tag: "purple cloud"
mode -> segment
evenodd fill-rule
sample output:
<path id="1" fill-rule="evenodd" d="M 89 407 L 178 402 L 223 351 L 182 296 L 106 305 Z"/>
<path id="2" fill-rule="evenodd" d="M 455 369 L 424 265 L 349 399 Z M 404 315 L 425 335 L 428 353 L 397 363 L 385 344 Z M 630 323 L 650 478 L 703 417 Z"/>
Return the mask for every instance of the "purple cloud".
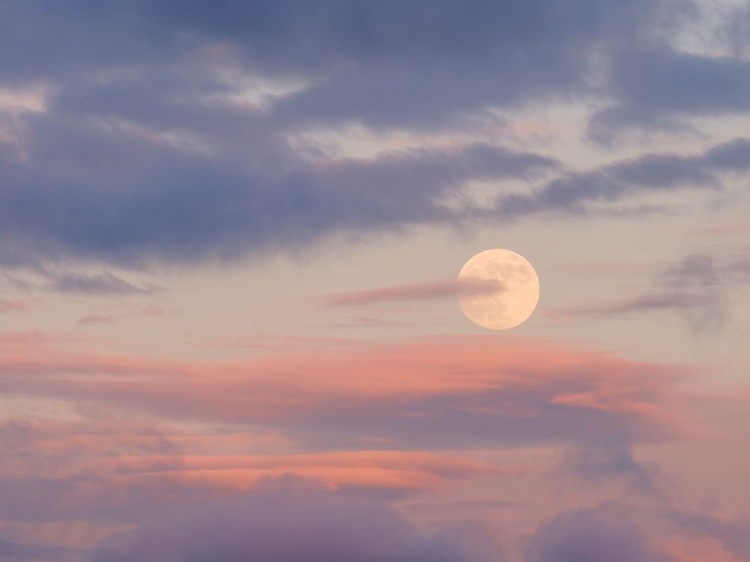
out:
<path id="1" fill-rule="evenodd" d="M 468 562 L 472 559 L 455 544 L 441 537 L 422 533 L 387 506 L 311 487 L 295 480 L 286 479 L 238 498 L 182 506 L 179 510 L 145 522 L 134 531 L 110 538 L 91 556 L 91 562 L 143 562 L 147 561 L 176 562 L 209 562 L 219 560 L 223 562 L 244 562 L 248 560 L 261 560 L 269 562 L 327 562 L 339 560 L 350 562 Z"/>
<path id="2" fill-rule="evenodd" d="M 558 516 L 542 526 L 528 542 L 525 562 L 668 562 L 669 558 L 650 547 L 646 536 L 622 510 L 606 506 L 594 510 L 566 513 Z"/>

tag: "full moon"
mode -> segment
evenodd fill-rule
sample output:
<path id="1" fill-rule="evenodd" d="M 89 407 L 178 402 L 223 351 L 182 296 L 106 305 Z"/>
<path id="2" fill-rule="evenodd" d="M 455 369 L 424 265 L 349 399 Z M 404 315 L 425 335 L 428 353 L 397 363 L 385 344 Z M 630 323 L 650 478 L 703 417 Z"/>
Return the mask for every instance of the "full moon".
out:
<path id="1" fill-rule="evenodd" d="M 519 325 L 528 319 L 536 307 L 539 297 L 539 279 L 534 269 L 529 262 L 517 253 L 504 249 L 490 249 L 482 252 L 469 259 L 459 273 L 457 284 L 458 301 L 463 312 L 469 320 L 481 327 L 493 330 L 506 330 Z"/>

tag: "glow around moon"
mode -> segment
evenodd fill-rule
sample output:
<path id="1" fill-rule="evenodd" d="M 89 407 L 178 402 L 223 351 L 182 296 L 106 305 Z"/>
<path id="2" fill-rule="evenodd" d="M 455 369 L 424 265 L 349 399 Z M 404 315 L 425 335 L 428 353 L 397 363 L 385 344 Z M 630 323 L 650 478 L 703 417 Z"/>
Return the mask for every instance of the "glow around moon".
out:
<path id="1" fill-rule="evenodd" d="M 484 328 L 494 330 L 506 330 L 519 325 L 528 319 L 536 307 L 539 297 L 539 282 L 537 274 L 529 262 L 517 253 L 503 249 L 491 249 L 480 253 L 468 260 L 459 273 L 457 284 L 458 301 L 463 312 L 470 321 Z"/>

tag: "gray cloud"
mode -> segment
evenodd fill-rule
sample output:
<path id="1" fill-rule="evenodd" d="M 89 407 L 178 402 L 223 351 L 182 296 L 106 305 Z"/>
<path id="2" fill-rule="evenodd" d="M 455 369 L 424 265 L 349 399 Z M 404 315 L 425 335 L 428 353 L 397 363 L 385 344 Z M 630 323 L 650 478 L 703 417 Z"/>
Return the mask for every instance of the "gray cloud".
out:
<path id="1" fill-rule="evenodd" d="M 597 52 L 612 62 L 608 85 L 622 105 L 661 114 L 722 106 L 742 109 L 744 68 L 738 61 L 702 61 L 671 53 L 664 47 L 671 14 L 684 12 L 689 3 L 677 0 L 616 2 L 587 0 L 563 6 L 550 0 L 479 2 L 469 10 L 455 0 L 409 3 L 353 3 L 334 0 L 301 4 L 285 0 L 277 3 L 191 0 L 178 4 L 164 0 L 125 4 L 74 2 L 54 12 L 35 2 L 6 2 L 4 21 L 28 21 L 28 26 L 6 26 L 0 34 L 0 83 L 20 84 L 51 80 L 57 86 L 46 113 L 22 115 L 21 142 L 32 167 L 18 165 L 10 149 L 1 152 L 0 225 L 4 265 L 71 256 L 129 265 L 150 260 L 231 259 L 248 253 L 309 243 L 333 231 L 396 229 L 410 224 L 461 219 L 434 204 L 438 197 L 472 179 L 532 178 L 559 165 L 540 155 L 520 154 L 479 145 L 459 151 L 412 153 L 365 162 L 345 161 L 325 170 L 311 170 L 284 141 L 283 133 L 310 122 L 332 124 L 345 120 L 400 127 L 436 125 L 491 106 L 505 106 L 567 94 L 589 93 L 587 53 Z M 543 211 L 580 212 L 587 202 L 615 200 L 650 189 L 669 189 L 688 185 L 717 186 L 716 170 L 741 169 L 747 150 L 738 143 L 731 154 L 700 158 L 656 155 L 621 165 L 560 177 L 535 194 L 501 198 L 497 213 L 507 219 Z M 205 103 L 206 96 L 229 96 L 235 89 L 215 72 L 228 63 L 245 72 L 309 80 L 309 87 L 277 101 L 270 109 Z M 703 72 L 704 65 L 724 99 L 685 86 L 683 77 Z M 635 42 L 646 45 L 648 56 L 610 47 Z M 636 68 L 654 79 L 640 81 Z"/>
<path id="2" fill-rule="evenodd" d="M 442 196 L 462 193 L 465 182 L 473 179 L 534 178 L 559 168 L 559 162 L 545 156 L 480 145 L 451 150 L 422 151 L 385 155 L 371 161 L 344 160 L 321 168 L 302 164 L 274 173 L 242 170 L 234 164 L 220 165 L 208 157 L 189 156 L 167 146 L 124 146 L 124 152 L 134 159 L 148 158 L 148 166 L 129 166 L 120 174 L 118 163 L 108 171 L 108 158 L 103 158 L 102 178 L 111 177 L 113 184 L 102 190 L 95 170 L 91 178 L 81 169 L 53 174 L 43 166 L 33 170 L 5 161 L 11 182 L 0 187 L 0 236 L 7 241 L 0 259 L 15 265 L 22 254 L 32 263 L 62 255 L 129 265 L 154 259 L 180 262 L 211 258 L 231 259 L 249 252 L 303 246 L 334 232 L 394 229 L 412 224 L 435 222 L 453 223 L 469 217 L 488 220 L 511 219 L 544 212 L 579 213 L 593 202 L 614 203 L 647 192 L 686 188 L 721 189 L 718 173 L 746 171 L 750 155 L 750 140 L 736 139 L 695 156 L 649 155 L 585 172 L 568 174 L 553 180 L 532 194 L 500 196 L 494 210 L 451 210 L 437 203 Z M 78 180 L 66 188 L 48 189 L 46 183 L 72 174 Z M 87 131 L 86 144 L 96 145 L 101 132 Z M 102 145 L 115 142 L 105 138 Z"/>
<path id="3" fill-rule="evenodd" d="M 163 146 L 140 147 L 126 142 L 121 153 L 112 147 L 116 162 L 110 170 L 106 154 L 101 159 L 105 164 L 93 163 L 93 173 L 76 170 L 53 174 L 42 164 L 37 170 L 5 162 L 12 181 L 0 187 L 0 236 L 8 241 L 0 255 L 0 261 L 13 260 L 24 254 L 32 258 L 66 255 L 126 264 L 155 259 L 167 261 L 187 261 L 215 257 L 230 259 L 250 252 L 307 245 L 330 232 L 397 228 L 412 223 L 450 220 L 451 213 L 437 205 L 435 200 L 446 193 L 461 190 L 465 180 L 531 176 L 558 166 L 555 159 L 480 145 L 458 150 L 428 151 L 384 156 L 372 162 L 346 161 L 321 169 L 298 164 L 296 169 L 274 172 L 241 170 L 239 166 L 185 154 Z M 50 190 L 47 181 L 58 183 L 72 172 L 75 182 Z M 135 161 L 147 159 L 148 166 L 129 165 L 120 170 L 120 163 L 129 156 Z M 87 130 L 86 145 L 97 145 L 97 135 Z M 105 138 L 97 150 L 102 151 L 112 139 Z"/>
<path id="4" fill-rule="evenodd" d="M 106 66 L 123 67 L 147 61 L 158 64 L 184 62 L 185 55 L 203 46 L 220 44 L 232 48 L 246 68 L 258 68 L 271 73 L 304 73 L 323 77 L 322 89 L 295 104 L 301 109 L 307 107 L 311 115 L 344 115 L 354 103 L 358 118 L 379 112 L 382 117 L 395 113 L 408 118 L 407 108 L 464 108 L 482 101 L 510 99 L 581 87 L 586 66 L 582 53 L 604 41 L 645 39 L 659 10 L 683 8 L 687 2 L 634 0 L 630 2 L 584 0 L 565 6 L 550 0 L 476 1 L 469 10 L 458 0 L 416 1 L 406 6 L 397 2 L 350 2 L 335 0 L 300 3 L 289 0 L 241 2 L 237 0 L 135 1 L 124 5 L 105 3 L 94 5 L 84 0 L 71 3 L 64 9 L 52 10 L 43 5 L 16 0 L 5 3 L 5 21 L 29 22 L 34 26 L 5 26 L 2 36 L 0 65 L 6 75 L 17 80 L 49 75 L 63 77 Z M 365 66 L 373 68 L 375 76 L 401 69 L 402 81 L 368 80 Z M 358 77 L 378 88 L 375 92 L 359 90 L 360 96 L 349 95 Z M 422 82 L 405 69 L 421 69 Z M 452 77 L 451 71 L 461 73 L 463 88 Z"/>
<path id="5" fill-rule="evenodd" d="M 680 310 L 688 324 L 695 331 L 700 331 L 708 329 L 721 327 L 729 317 L 728 300 L 728 291 L 731 284 L 722 265 L 718 264 L 715 258 L 704 255 L 690 255 L 676 265 L 668 268 L 661 276 L 660 280 L 666 291 L 676 295 L 683 294 L 693 294 L 695 298 L 694 306 L 684 307 Z"/>
<path id="6" fill-rule="evenodd" d="M 151 287 L 142 287 L 129 282 L 109 272 L 105 271 L 101 273 L 90 275 L 71 273 L 66 273 L 54 276 L 54 280 L 49 284 L 49 289 L 57 292 L 93 295 L 141 295 L 153 293 L 155 289 Z"/>
<path id="7" fill-rule="evenodd" d="M 716 296 L 711 294 L 659 294 L 657 295 L 648 295 L 614 302 L 577 307 L 555 311 L 552 315 L 563 318 L 586 316 L 608 318 L 635 313 L 663 310 L 683 311 L 697 309 L 709 309 L 706 314 L 705 321 L 697 324 L 705 324 L 713 315 L 715 320 L 719 321 L 724 317 L 721 308 L 715 310 Z"/>
<path id="8" fill-rule="evenodd" d="M 232 259 L 246 254 L 310 244 L 332 232 L 390 230 L 425 222 L 457 222 L 463 218 L 435 204 L 439 196 L 456 192 L 470 179 L 537 178 L 560 169 L 555 159 L 478 145 L 459 150 L 394 155 L 371 162 L 344 161 L 323 169 L 313 169 L 287 144 L 284 135 L 312 123 L 334 126 L 343 120 L 399 128 L 444 126 L 491 107 L 508 107 L 567 96 L 596 95 L 589 85 L 591 54 L 614 60 L 608 86 L 625 102 L 667 112 L 654 86 L 627 86 L 632 53 L 621 53 L 618 45 L 638 43 L 661 54 L 672 30 L 670 14 L 682 13 L 689 3 L 681 0 L 587 0 L 563 5 L 552 0 L 477 1 L 470 10 L 458 0 L 419 1 L 411 3 L 322 1 L 302 4 L 285 0 L 276 3 L 202 0 L 113 3 L 72 2 L 56 11 L 38 3 L 13 0 L 4 4 L 3 22 L 27 22 L 0 29 L 0 83 L 15 86 L 42 83 L 53 85 L 45 113 L 23 112 L 16 130 L 19 146 L 5 143 L 0 151 L 0 217 L 1 263 L 21 265 L 72 257 L 132 266 L 153 260 L 184 262 L 202 259 Z M 560 177 L 535 194 L 503 198 L 491 220 L 517 218 L 537 211 L 580 212 L 587 202 L 615 200 L 651 189 L 670 189 L 687 185 L 716 186 L 716 170 L 745 169 L 739 162 L 747 150 L 738 144 L 733 164 L 708 158 L 654 156 L 624 165 Z M 275 101 L 268 108 L 206 101 L 236 94 L 237 86 L 217 72 L 230 68 L 241 74 L 307 81 L 308 87 Z M 682 64 L 665 55 L 665 68 Z M 692 108 L 692 98 L 678 102 Z"/>
<path id="9" fill-rule="evenodd" d="M 669 266 L 655 276 L 650 288 L 643 295 L 625 299 L 564 308 L 551 312 L 551 316 L 563 319 L 573 319 L 582 317 L 607 318 L 650 312 L 669 311 L 679 314 L 693 332 L 698 333 L 721 329 L 731 317 L 731 298 L 738 289 L 750 282 L 750 262 L 745 258 L 724 259 L 702 254 L 693 254 L 687 256 L 677 263 Z"/>
<path id="10" fill-rule="evenodd" d="M 634 458 L 631 444 L 623 437 L 611 437 L 584 443 L 565 451 L 560 467 L 563 473 L 571 473 L 594 485 L 615 481 L 624 481 L 630 491 L 634 491 L 647 496 L 658 497 L 662 495 L 661 483 L 661 475 L 655 467 L 646 465 L 638 461 Z"/>
<path id="11" fill-rule="evenodd" d="M 717 145 L 697 155 L 687 156 L 672 154 L 646 154 L 633 159 L 610 164 L 585 172 L 575 172 L 552 180 L 535 193 L 524 195 L 499 195 L 495 208 L 487 212 L 509 218 L 545 212 L 584 212 L 591 203 L 613 203 L 649 192 L 669 191 L 687 188 L 717 190 L 723 188 L 719 172 L 744 172 L 750 169 L 750 139 L 740 138 Z"/>
<path id="12" fill-rule="evenodd" d="M 589 125 L 589 133 L 594 139 L 605 141 L 615 135 L 618 128 L 637 126 L 664 128 L 680 128 L 684 118 L 697 115 L 714 115 L 750 111 L 750 62 L 734 56 L 712 57 L 689 53 L 678 53 L 665 49 L 654 50 L 623 51 L 614 57 L 609 72 L 608 88 L 617 101 L 617 105 L 601 111 L 594 115 Z"/>
<path id="13" fill-rule="evenodd" d="M 358 306 L 394 302 L 436 299 L 448 297 L 455 297 L 460 294 L 465 295 L 491 295 L 503 291 L 503 285 L 500 281 L 468 278 L 460 281 L 449 280 L 426 283 L 405 285 L 333 294 L 327 296 L 324 300 L 324 304 L 335 307 Z"/>

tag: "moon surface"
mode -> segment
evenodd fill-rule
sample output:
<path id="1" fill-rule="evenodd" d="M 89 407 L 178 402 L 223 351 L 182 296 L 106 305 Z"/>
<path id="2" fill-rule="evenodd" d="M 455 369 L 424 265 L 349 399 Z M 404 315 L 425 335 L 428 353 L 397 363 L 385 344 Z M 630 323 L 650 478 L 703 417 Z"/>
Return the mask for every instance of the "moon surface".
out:
<path id="1" fill-rule="evenodd" d="M 504 249 L 491 249 L 482 252 L 469 259 L 459 273 L 457 284 L 458 301 L 463 312 L 469 320 L 481 327 L 492 330 L 505 330 L 518 326 L 530 317 L 537 305 L 540 291 L 538 277 L 532 265 L 520 255 L 512 251 Z"/>

